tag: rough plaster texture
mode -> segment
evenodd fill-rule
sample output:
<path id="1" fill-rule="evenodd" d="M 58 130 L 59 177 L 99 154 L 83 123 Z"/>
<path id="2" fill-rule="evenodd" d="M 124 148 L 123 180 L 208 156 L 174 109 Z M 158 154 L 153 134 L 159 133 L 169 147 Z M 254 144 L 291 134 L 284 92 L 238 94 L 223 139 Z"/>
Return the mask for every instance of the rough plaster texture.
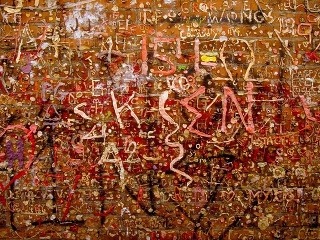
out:
<path id="1" fill-rule="evenodd" d="M 103 1 L 95 0 L 74 1 L 36 0 L 0 0 L 0 9 L 0 239 L 202 239 L 320 239 L 319 216 L 320 193 L 319 178 L 320 108 L 319 38 L 320 10 L 318 1 L 228 0 L 224 1 L 142 0 Z"/>

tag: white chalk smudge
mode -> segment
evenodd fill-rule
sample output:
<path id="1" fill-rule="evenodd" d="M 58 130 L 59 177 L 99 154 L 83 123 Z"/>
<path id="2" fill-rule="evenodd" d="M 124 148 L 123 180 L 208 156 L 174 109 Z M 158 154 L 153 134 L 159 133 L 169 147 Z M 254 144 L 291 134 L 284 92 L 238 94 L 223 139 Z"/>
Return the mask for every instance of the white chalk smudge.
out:
<path id="1" fill-rule="evenodd" d="M 65 22 L 66 30 L 67 32 L 72 34 L 73 38 L 77 39 L 86 38 L 92 38 L 95 31 L 90 31 L 90 28 L 92 28 L 103 23 L 106 16 L 105 12 L 105 8 L 102 4 L 98 3 L 87 3 L 85 9 L 76 7 L 71 11 L 66 18 Z"/>

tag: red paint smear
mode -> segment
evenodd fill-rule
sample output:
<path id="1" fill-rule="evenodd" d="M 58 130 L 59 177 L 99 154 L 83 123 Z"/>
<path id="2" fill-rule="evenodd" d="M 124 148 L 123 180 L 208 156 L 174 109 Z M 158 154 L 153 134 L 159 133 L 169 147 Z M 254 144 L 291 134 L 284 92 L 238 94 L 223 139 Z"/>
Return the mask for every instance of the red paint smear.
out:
<path id="1" fill-rule="evenodd" d="M 46 174 L 46 177 L 50 177 L 62 180 L 63 182 L 64 178 L 64 175 L 62 174 Z"/>
<path id="2" fill-rule="evenodd" d="M 260 152 L 258 148 L 254 148 L 252 154 L 252 159 L 253 161 L 257 161 L 260 154 Z"/>
<path id="3" fill-rule="evenodd" d="M 2 195 L 0 195 L 0 203 L 4 206 L 6 206 L 6 200 L 4 196 Z"/>
<path id="4" fill-rule="evenodd" d="M 79 226 L 75 225 L 74 225 L 70 227 L 70 230 L 73 232 L 78 232 Z"/>
<path id="5" fill-rule="evenodd" d="M 11 184 L 12 184 L 18 179 L 24 176 L 25 174 L 26 176 L 27 171 L 25 170 L 21 170 L 23 171 L 18 172 L 10 181 L 4 188 L 2 184 L 0 184 L 0 189 L 1 187 L 2 191 L 6 191 L 9 187 Z"/>
<path id="6" fill-rule="evenodd" d="M 306 52 L 306 55 L 309 60 L 316 61 L 320 60 L 320 59 L 314 51 L 312 52 Z"/>
<path id="7" fill-rule="evenodd" d="M 143 189 L 140 185 L 139 188 L 137 198 L 137 202 L 141 202 L 143 198 Z"/>
<path id="8" fill-rule="evenodd" d="M 233 162 L 233 169 L 239 169 L 240 165 L 239 162 L 235 162 L 237 161 Z"/>
<path id="9" fill-rule="evenodd" d="M 73 198 L 74 192 L 76 189 L 79 182 L 81 178 L 81 175 L 79 174 L 78 173 L 75 177 L 74 183 L 72 188 L 68 196 L 67 201 L 66 207 L 62 217 L 62 221 L 65 221 L 66 217 L 70 210 L 71 204 Z"/>
<path id="10" fill-rule="evenodd" d="M 96 212 L 93 214 L 96 216 L 107 216 L 113 212 L 115 208 L 115 206 L 111 206 L 110 208 L 102 213 Z"/>
<path id="11" fill-rule="evenodd" d="M 226 178 L 230 180 L 231 178 L 232 180 L 232 174 L 230 173 L 229 172 L 226 176 Z"/>

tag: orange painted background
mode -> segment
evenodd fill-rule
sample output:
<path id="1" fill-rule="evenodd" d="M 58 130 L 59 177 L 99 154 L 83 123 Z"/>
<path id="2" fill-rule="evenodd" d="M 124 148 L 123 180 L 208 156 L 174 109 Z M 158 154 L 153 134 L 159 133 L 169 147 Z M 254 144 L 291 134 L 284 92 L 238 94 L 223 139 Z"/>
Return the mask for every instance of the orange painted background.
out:
<path id="1" fill-rule="evenodd" d="M 81 1 L 48 0 L 1 0 L 0 6 L 0 239 L 163 239 L 320 239 L 319 217 L 320 191 L 319 179 L 320 113 L 319 105 L 320 95 L 319 49 L 320 45 L 320 5 L 316 0 L 276 1 L 247 0 L 239 1 L 128 0 L 116 1 L 88 0 Z"/>

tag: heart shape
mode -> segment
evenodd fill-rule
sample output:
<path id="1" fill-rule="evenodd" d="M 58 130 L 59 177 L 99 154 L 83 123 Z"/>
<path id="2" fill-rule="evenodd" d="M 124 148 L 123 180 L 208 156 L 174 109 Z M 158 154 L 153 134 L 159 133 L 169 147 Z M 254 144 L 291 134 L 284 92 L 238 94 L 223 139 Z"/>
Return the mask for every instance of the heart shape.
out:
<path id="1" fill-rule="evenodd" d="M 233 191 L 222 191 L 222 197 L 225 201 L 229 202 L 232 201 L 235 196 L 235 192 Z"/>

